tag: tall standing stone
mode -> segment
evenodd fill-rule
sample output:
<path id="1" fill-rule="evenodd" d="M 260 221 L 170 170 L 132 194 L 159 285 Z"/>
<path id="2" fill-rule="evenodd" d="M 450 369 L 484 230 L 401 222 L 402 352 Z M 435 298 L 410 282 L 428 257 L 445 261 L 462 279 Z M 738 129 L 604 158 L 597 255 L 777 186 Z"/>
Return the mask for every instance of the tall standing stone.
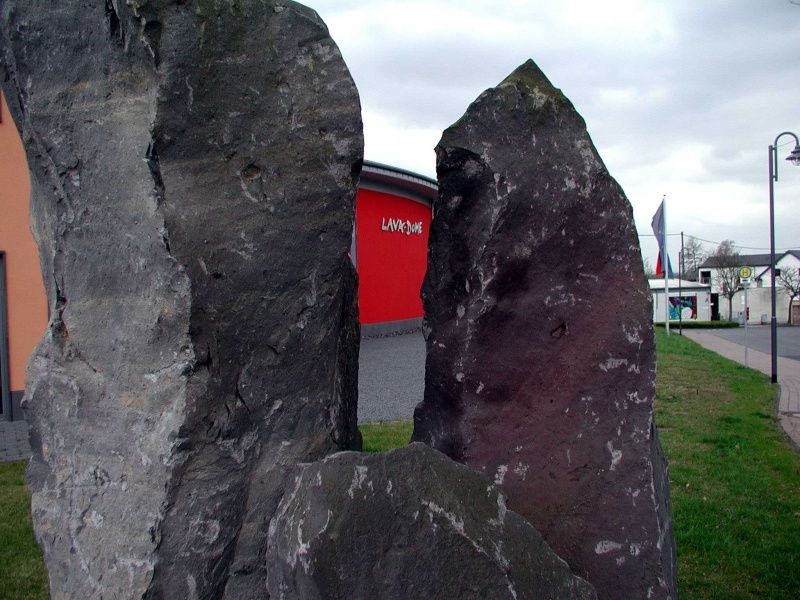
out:
<path id="1" fill-rule="evenodd" d="M 234 2 L 121 0 L 78 1 L 8 0 L 1 5 L 0 36 L 5 91 L 26 145 L 32 180 L 32 219 L 52 312 L 49 328 L 30 362 L 26 400 L 34 453 L 29 473 L 35 534 L 43 549 L 54 598 L 241 598 L 257 596 L 265 581 L 264 540 L 288 472 L 295 464 L 359 445 L 355 414 L 358 337 L 354 272 L 347 255 L 351 239 L 355 185 L 362 157 L 360 106 L 354 83 L 323 22 L 313 11 L 287 0 L 238 0 Z"/>
<path id="2" fill-rule="evenodd" d="M 655 363 L 650 296 L 645 280 L 631 208 L 622 190 L 607 171 L 589 137 L 584 122 L 566 97 L 548 81 L 532 61 L 526 62 L 495 88 L 485 91 L 445 133 L 436 149 L 439 190 L 430 237 L 428 271 L 423 287 L 427 357 L 424 401 L 416 408 L 413 440 L 423 441 L 493 478 L 509 496 L 509 507 L 526 517 L 575 571 L 595 586 L 600 598 L 675 598 L 675 553 L 670 519 L 667 469 L 653 425 Z"/>

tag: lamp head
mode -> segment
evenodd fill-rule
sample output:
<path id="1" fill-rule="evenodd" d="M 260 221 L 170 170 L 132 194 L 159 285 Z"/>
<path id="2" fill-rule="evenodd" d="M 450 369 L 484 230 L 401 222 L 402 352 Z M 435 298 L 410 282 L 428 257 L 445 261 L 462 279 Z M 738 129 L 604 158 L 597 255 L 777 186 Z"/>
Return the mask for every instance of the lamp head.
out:
<path id="1" fill-rule="evenodd" d="M 790 154 L 785 159 L 795 166 L 800 166 L 800 145 L 796 145 Z"/>

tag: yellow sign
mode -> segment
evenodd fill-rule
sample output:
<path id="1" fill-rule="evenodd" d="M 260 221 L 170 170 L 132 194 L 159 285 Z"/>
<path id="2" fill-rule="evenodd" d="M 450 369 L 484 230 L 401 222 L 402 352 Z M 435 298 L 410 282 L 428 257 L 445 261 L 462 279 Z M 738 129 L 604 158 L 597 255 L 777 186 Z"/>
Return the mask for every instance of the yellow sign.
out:
<path id="1" fill-rule="evenodd" d="M 753 275 L 753 269 L 748 266 L 744 266 L 739 268 L 739 275 L 740 279 L 750 279 Z"/>

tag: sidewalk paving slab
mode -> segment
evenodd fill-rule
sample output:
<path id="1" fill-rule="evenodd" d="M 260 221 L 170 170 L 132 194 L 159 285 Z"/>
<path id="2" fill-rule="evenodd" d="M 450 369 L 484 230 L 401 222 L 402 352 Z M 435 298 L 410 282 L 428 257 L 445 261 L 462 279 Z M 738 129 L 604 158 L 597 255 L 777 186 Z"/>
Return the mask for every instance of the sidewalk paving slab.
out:
<path id="1" fill-rule="evenodd" d="M 0 462 L 4 462 L 29 459 L 31 455 L 28 433 L 28 424 L 25 420 L 11 421 L 0 420 Z"/>

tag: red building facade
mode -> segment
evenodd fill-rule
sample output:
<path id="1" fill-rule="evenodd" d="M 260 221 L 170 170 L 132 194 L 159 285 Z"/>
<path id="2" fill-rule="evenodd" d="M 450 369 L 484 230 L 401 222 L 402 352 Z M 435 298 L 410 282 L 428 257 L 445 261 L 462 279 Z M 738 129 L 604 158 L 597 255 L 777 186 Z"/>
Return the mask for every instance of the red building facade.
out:
<path id="1" fill-rule="evenodd" d="M 400 330 L 418 326 L 423 314 L 420 289 L 426 271 L 428 235 L 432 216 L 432 203 L 438 193 L 435 180 L 405 170 L 367 161 L 363 167 L 356 199 L 356 219 L 353 248 L 351 254 L 359 274 L 359 312 L 362 325 L 389 331 L 393 329 Z"/>

